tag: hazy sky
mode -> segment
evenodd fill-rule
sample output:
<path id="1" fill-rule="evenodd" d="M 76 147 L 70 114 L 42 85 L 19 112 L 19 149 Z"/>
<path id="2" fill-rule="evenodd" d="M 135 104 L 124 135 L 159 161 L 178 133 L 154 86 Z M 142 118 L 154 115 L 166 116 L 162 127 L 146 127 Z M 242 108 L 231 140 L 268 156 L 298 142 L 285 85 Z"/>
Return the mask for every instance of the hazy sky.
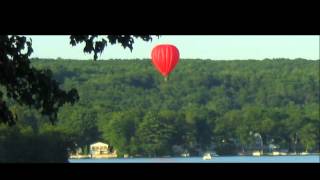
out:
<path id="1" fill-rule="evenodd" d="M 260 36 L 256 35 L 252 36 L 225 36 L 217 35 L 213 36 L 177 35 L 167 35 L 159 37 L 159 39 L 155 37 L 152 42 L 145 42 L 141 40 L 136 40 L 133 46 L 134 48 L 132 52 L 128 49 L 124 49 L 119 45 L 109 45 L 98 59 L 121 59 L 150 58 L 150 54 L 153 47 L 158 44 L 165 43 L 174 44 L 179 49 L 181 58 L 194 58 L 219 60 L 242 59 L 253 59 L 276 58 L 288 58 L 292 59 L 297 58 L 302 58 L 315 60 L 319 58 L 319 46 L 320 36 L 314 36 Z M 83 53 L 83 49 L 84 45 L 79 45 L 73 48 L 69 43 L 69 36 L 45 35 L 40 36 L 27 36 L 32 38 L 34 51 L 31 57 L 48 58 L 56 58 L 58 57 L 72 59 L 93 59 L 93 54 L 90 55 Z"/>

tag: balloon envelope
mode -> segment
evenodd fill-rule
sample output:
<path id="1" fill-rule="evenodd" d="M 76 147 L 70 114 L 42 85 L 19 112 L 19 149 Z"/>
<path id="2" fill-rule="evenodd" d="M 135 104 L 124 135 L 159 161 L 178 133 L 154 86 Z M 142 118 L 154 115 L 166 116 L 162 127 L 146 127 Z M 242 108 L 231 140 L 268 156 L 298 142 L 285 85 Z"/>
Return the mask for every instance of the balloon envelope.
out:
<path id="1" fill-rule="evenodd" d="M 151 55 L 152 61 L 155 67 L 162 75 L 162 76 L 167 77 L 173 70 L 179 61 L 180 56 L 179 51 L 174 45 L 166 44 L 160 44 L 162 45 L 157 45 L 157 46 L 153 48 Z"/>

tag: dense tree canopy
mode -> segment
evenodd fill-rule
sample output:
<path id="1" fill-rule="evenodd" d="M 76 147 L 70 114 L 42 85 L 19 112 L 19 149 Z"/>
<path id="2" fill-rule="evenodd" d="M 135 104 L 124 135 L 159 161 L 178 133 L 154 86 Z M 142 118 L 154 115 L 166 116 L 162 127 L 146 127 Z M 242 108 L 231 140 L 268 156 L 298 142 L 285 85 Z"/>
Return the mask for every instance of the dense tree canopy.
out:
<path id="1" fill-rule="evenodd" d="M 268 59 L 261 61 L 254 60 L 234 61 L 195 60 L 183 59 L 172 74 L 166 83 L 154 68 L 149 60 L 117 60 L 99 61 L 92 63 L 87 61 L 67 60 L 33 59 L 32 66 L 40 70 L 45 69 L 51 69 L 53 77 L 66 91 L 76 87 L 81 98 L 74 106 L 64 104 L 58 114 L 57 130 L 68 137 L 65 142 L 71 141 L 81 147 L 97 141 L 103 141 L 109 143 L 121 154 L 149 156 L 178 155 L 184 152 L 189 152 L 193 155 L 198 155 L 206 151 L 215 151 L 220 154 L 233 154 L 262 149 L 268 153 L 271 145 L 294 152 L 300 152 L 304 151 L 315 152 L 319 150 L 319 129 L 320 125 L 319 110 L 319 60 L 315 61 L 300 59 L 291 60 L 285 59 Z M 9 101 L 20 113 L 21 120 L 18 124 L 23 129 L 29 128 L 41 130 L 47 123 L 38 112 L 31 112 L 28 108 L 17 105 L 13 101 Z"/>

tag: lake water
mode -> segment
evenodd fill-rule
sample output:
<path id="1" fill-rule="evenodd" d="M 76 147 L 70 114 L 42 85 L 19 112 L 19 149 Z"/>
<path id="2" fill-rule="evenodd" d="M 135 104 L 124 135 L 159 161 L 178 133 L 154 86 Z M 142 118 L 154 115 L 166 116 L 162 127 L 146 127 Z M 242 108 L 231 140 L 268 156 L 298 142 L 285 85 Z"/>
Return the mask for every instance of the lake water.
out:
<path id="1" fill-rule="evenodd" d="M 203 160 L 202 157 L 191 157 L 183 158 L 185 157 L 169 158 L 125 158 L 103 159 L 70 159 L 69 162 L 72 163 L 320 163 L 320 155 L 310 155 L 308 156 L 257 156 L 259 157 L 253 156 L 220 156 L 214 157 L 210 160 Z"/>

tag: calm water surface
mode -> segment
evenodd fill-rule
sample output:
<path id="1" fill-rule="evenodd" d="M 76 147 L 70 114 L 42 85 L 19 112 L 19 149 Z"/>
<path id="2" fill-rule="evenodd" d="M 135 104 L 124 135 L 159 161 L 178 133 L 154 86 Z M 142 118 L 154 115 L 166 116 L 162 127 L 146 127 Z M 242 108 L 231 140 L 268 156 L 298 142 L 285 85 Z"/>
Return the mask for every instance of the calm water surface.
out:
<path id="1" fill-rule="evenodd" d="M 258 157 L 252 156 L 220 156 L 214 157 L 210 160 L 203 160 L 202 157 L 186 157 L 188 158 L 181 157 L 173 158 L 175 157 L 169 158 L 126 158 L 104 159 L 70 159 L 69 162 L 74 163 L 320 163 L 320 156 L 316 155 L 311 155 L 309 156 L 262 156 Z"/>

